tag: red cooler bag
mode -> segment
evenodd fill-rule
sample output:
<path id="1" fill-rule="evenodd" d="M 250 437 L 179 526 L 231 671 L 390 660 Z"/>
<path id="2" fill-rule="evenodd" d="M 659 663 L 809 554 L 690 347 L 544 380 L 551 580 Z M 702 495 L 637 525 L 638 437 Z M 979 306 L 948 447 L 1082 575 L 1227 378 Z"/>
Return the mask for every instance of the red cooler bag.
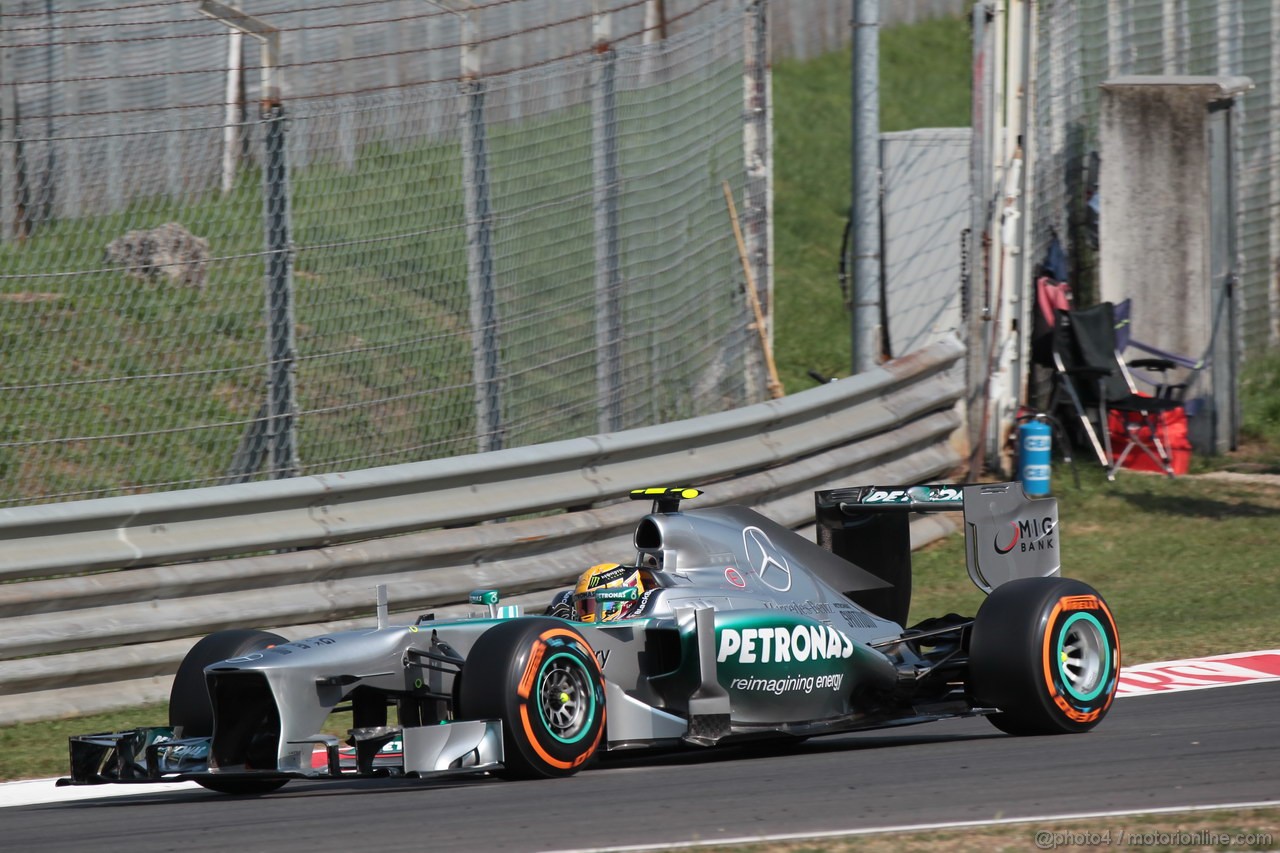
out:
<path id="1" fill-rule="evenodd" d="M 1158 418 L 1160 425 L 1160 437 L 1171 460 L 1172 467 L 1176 475 L 1186 475 L 1190 469 L 1191 447 L 1188 439 L 1187 418 L 1184 408 L 1180 407 L 1160 414 Z M 1109 428 L 1113 453 L 1117 459 L 1130 444 L 1126 426 L 1126 419 L 1131 423 L 1141 423 L 1144 419 L 1136 413 L 1124 413 L 1113 410 L 1109 412 Z M 1155 461 L 1140 448 L 1134 448 L 1124 461 L 1123 467 L 1134 470 L 1162 473 L 1161 469 Z M 1141 440 L 1154 449 L 1149 427 L 1143 425 L 1138 430 L 1138 435 Z"/>

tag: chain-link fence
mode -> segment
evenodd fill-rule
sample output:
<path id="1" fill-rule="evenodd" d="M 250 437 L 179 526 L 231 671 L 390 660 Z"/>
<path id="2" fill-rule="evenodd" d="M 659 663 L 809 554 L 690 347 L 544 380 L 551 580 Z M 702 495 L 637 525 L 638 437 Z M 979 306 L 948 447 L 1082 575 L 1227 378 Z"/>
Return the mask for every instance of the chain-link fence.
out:
<path id="1" fill-rule="evenodd" d="M 1255 85 L 1236 102 L 1240 264 L 1241 334 L 1245 357 L 1280 345 L 1280 274 L 1275 265 L 1280 253 L 1280 117 L 1280 6 L 1272 2 L 1230 0 L 1040 0 L 1037 42 L 1035 125 L 1034 130 L 1036 204 L 1034 214 L 1041 251 L 1053 233 L 1072 247 L 1073 277 L 1086 291 L 1096 293 L 1096 259 L 1088 203 L 1096 189 L 1100 83 L 1118 75 L 1244 75 Z M 1173 247 L 1150 246 L 1154 254 Z"/>
<path id="2" fill-rule="evenodd" d="M 312 4 L 273 0 L 241 4 L 278 34 L 279 103 L 260 87 L 263 62 L 258 42 L 197 11 L 198 3 L 14 0 L 0 10 L 0 484 L 0 505 L 213 484 L 253 477 L 350 470 L 641 426 L 728 409 L 762 399 L 764 384 L 739 253 L 721 187 L 727 182 L 736 196 L 758 289 L 769 293 L 766 6 L 763 0 L 614 0 L 592 7 L 544 0 L 490 0 L 464 15 L 421 0 Z"/>
<path id="3" fill-rule="evenodd" d="M 851 25 L 853 0 L 772 0 L 774 54 L 780 58 L 811 59 L 826 53 L 847 48 L 851 40 Z M 879 21 L 884 26 L 916 23 L 923 20 L 963 15 L 972 7 L 974 0 L 880 0 Z"/>

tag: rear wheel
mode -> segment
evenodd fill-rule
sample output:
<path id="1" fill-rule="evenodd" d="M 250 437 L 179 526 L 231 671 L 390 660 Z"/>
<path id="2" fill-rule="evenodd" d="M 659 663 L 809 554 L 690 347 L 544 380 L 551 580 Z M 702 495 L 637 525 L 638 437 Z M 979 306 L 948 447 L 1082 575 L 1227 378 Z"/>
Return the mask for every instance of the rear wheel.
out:
<path id="1" fill-rule="evenodd" d="M 559 619 L 539 618 L 502 622 L 481 635 L 466 657 L 459 694 L 460 716 L 469 719 L 502 719 L 505 776 L 520 778 L 567 776 L 583 768 L 595 754 L 604 731 L 605 705 L 603 677 L 592 649 L 577 631 Z"/>
<path id="2" fill-rule="evenodd" d="M 1103 598 L 1091 587 L 1077 580 L 1058 578 L 1023 578 L 995 588 L 978 610 L 970 643 L 969 688 L 974 704 L 999 708 L 1001 712 L 987 717 L 996 727 L 1011 734 L 1030 735 L 1083 732 L 1092 728 L 1105 716 L 1115 696 L 1121 651 L 1115 622 Z"/>
<path id="3" fill-rule="evenodd" d="M 278 635 L 260 630 L 234 629 L 212 633 L 196 643 L 184 658 L 174 679 L 169 702 L 169 722 L 177 737 L 210 737 L 213 733 L 213 710 L 203 669 L 211 664 L 263 650 L 289 641 Z M 281 788 L 288 781 L 283 779 L 201 779 L 196 781 L 203 787 L 226 794 L 262 794 Z"/>

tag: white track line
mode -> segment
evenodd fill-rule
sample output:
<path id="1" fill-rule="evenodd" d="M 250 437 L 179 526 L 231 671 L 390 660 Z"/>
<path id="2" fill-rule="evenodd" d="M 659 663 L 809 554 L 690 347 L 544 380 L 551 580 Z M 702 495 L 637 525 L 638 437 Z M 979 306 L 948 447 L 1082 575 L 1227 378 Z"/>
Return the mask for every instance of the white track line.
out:
<path id="1" fill-rule="evenodd" d="M 642 853 L 646 851 L 665 850 L 828 839 L 888 833 L 926 832 L 1024 824 L 1046 824 L 1066 821 L 1196 812 L 1280 807 L 1280 800 L 1166 807 L 1146 809 L 1050 814 L 1026 817 L 900 825 L 830 831 L 818 833 L 794 833 L 730 837 L 692 841 L 559 850 L 558 853 Z"/>
<path id="2" fill-rule="evenodd" d="M 0 784 L 0 808 L 14 806 L 36 805 L 79 800 L 95 799 L 200 789 L 195 782 L 155 783 L 57 787 L 55 778 L 44 779 L 16 781 Z"/>
<path id="3" fill-rule="evenodd" d="M 1141 664 L 1122 668 L 1118 698 L 1206 689 L 1280 680 L 1280 650 L 1265 650 L 1174 661 Z M 198 789 L 194 782 L 55 787 L 55 778 L 0 783 L 0 807 L 31 805 Z M 637 850 L 658 849 L 649 847 L 619 847 L 608 850 Z M 884 828 L 876 832 L 903 831 L 897 828 Z M 948 824 L 937 828 L 958 827 L 969 824 Z M 987 825 L 991 822 L 980 822 L 972 825 Z M 786 840 L 780 836 L 769 840 Z"/>

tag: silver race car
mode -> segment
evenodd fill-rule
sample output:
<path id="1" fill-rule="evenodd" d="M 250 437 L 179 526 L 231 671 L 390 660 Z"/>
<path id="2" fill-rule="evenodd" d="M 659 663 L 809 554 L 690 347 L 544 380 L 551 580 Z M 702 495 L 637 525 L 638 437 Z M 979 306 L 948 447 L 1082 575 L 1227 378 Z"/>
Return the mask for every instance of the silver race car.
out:
<path id="1" fill-rule="evenodd" d="M 239 794 L 266 793 L 292 780 L 488 772 L 513 778 L 574 774 L 602 755 L 645 748 L 705 748 L 753 740 L 776 741 L 981 714 L 1012 735 L 1084 732 L 1102 720 L 1115 696 L 1120 653 L 1115 621 L 1099 593 L 1082 582 L 1060 578 L 1056 500 L 1028 498 L 1017 483 L 958 486 L 858 487 L 816 492 L 817 544 L 743 506 L 690 508 L 695 488 L 640 489 L 631 496 L 654 504 L 635 529 L 633 564 L 610 567 L 593 582 L 557 594 L 544 615 L 526 615 L 501 604 L 496 590 L 477 590 L 470 600 L 484 611 L 470 618 L 444 620 L 422 614 L 411 624 L 389 625 L 385 592 L 380 590 L 377 627 L 290 641 L 265 631 L 223 630 L 196 643 L 179 667 L 170 698 L 170 726 L 71 737 L 71 775 L 60 785 L 191 780 L 216 791 Z M 905 628 L 911 593 L 910 513 L 963 511 L 969 576 L 988 595 L 973 618 L 948 613 Z M 322 732 L 330 712 L 350 709 L 354 725 L 345 739 Z"/>

